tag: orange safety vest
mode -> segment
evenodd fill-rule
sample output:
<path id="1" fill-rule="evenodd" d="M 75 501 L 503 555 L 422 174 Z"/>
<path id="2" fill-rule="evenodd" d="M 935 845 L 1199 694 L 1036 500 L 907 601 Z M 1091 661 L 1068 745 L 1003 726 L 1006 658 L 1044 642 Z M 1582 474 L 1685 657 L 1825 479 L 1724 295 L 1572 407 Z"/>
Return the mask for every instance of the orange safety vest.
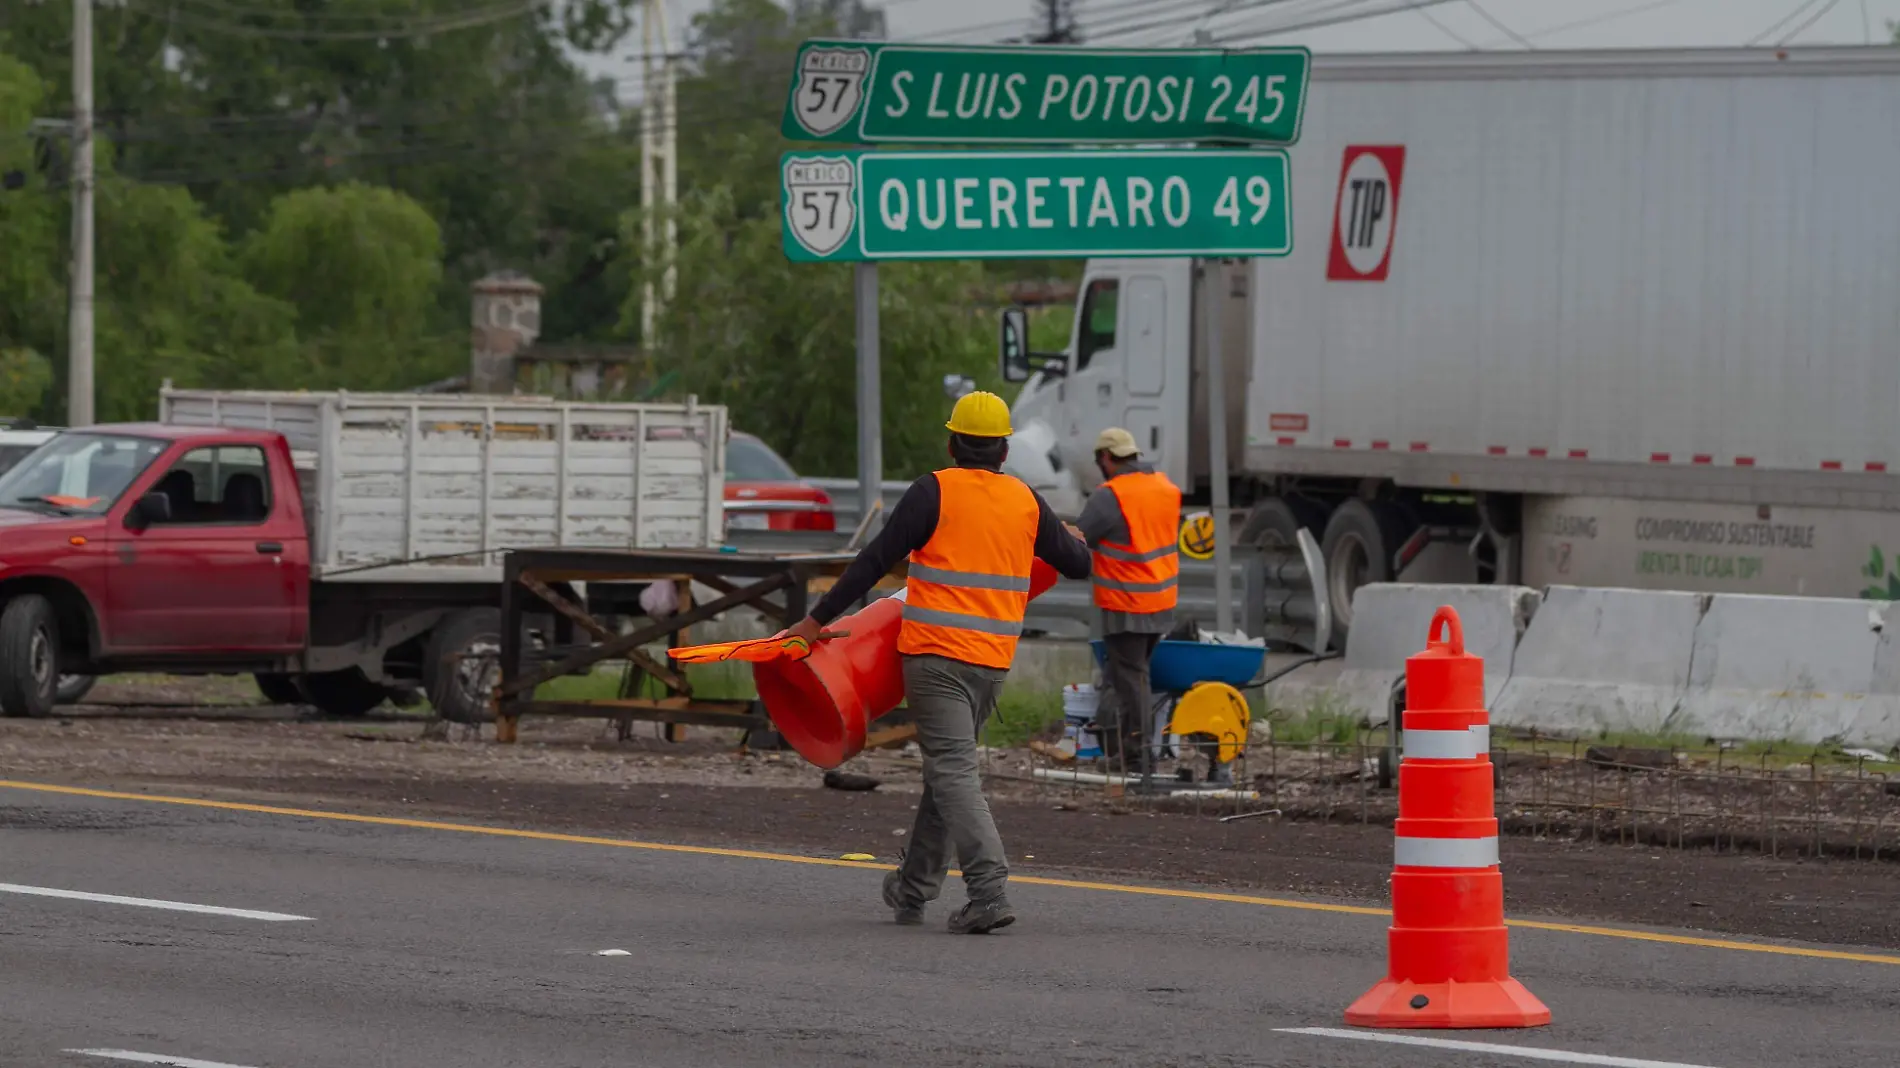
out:
<path id="1" fill-rule="evenodd" d="M 1163 473 L 1125 473 L 1106 481 L 1103 486 L 1117 498 L 1131 538 L 1125 545 L 1102 541 L 1093 552 L 1093 602 L 1102 609 L 1137 614 L 1154 614 L 1172 609 L 1177 605 L 1179 565 L 1177 543 L 1182 493 Z"/>
<path id="2" fill-rule="evenodd" d="M 980 469 L 954 468 L 935 472 L 940 492 L 939 519 L 929 542 L 910 555 L 898 649 L 906 655 L 934 655 L 991 668 L 1009 669 L 1026 614 L 1040 509 L 1034 493 L 1015 477 Z"/>

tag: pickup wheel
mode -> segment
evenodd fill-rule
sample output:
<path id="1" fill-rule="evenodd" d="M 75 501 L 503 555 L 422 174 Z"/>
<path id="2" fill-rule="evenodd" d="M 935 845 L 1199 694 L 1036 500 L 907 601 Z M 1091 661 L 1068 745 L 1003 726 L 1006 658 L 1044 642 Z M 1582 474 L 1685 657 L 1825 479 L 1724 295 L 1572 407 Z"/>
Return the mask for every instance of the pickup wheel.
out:
<path id="1" fill-rule="evenodd" d="M 60 678 L 58 663 L 59 640 L 56 615 L 51 604 L 44 596 L 24 594 L 11 599 L 0 613 L 0 713 L 10 717 L 42 717 L 50 714 L 56 704 Z"/>
<path id="2" fill-rule="evenodd" d="M 299 680 L 305 701 L 327 715 L 346 718 L 362 717 L 382 704 L 389 693 L 382 685 L 372 681 L 358 667 L 344 670 L 306 675 Z"/>
<path id="3" fill-rule="evenodd" d="M 296 677 L 287 674 L 259 672 L 254 674 L 254 681 L 263 698 L 272 705 L 285 706 L 295 706 L 307 703 L 307 698 L 299 687 Z"/>
<path id="4" fill-rule="evenodd" d="M 440 718 L 457 723 L 478 724 L 492 721 L 494 717 L 489 698 L 500 679 L 501 613 L 495 608 L 471 608 L 447 618 L 431 632 L 426 644 L 423 674 L 428 698 Z"/>
<path id="5" fill-rule="evenodd" d="M 58 681 L 55 701 L 60 705 L 73 705 L 81 701 L 96 683 L 97 677 L 88 675 L 60 675 Z"/>

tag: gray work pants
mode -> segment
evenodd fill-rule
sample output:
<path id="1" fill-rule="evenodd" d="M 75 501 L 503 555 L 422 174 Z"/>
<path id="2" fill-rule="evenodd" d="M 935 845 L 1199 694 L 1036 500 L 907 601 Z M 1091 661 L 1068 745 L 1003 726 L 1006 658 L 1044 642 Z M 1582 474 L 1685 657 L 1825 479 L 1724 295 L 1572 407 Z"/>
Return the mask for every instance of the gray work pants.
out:
<path id="1" fill-rule="evenodd" d="M 902 897 L 916 905 L 936 899 L 953 860 L 960 867 L 970 901 L 984 902 L 1004 897 L 1008 870 L 1001 840 L 982 790 L 977 757 L 977 738 L 994 709 L 1007 672 L 935 656 L 904 656 L 903 667 L 906 694 L 923 759 L 924 789 L 900 873 Z"/>
<path id="2" fill-rule="evenodd" d="M 1097 717 L 1103 741 L 1111 760 L 1125 770 L 1137 766 L 1145 769 L 1148 765 L 1148 741 L 1152 734 L 1154 711 L 1149 685 L 1149 671 L 1152 655 L 1161 634 L 1121 632 L 1104 635 L 1106 674 L 1115 699 L 1110 715 Z M 1140 758 L 1131 762 L 1130 755 Z"/>

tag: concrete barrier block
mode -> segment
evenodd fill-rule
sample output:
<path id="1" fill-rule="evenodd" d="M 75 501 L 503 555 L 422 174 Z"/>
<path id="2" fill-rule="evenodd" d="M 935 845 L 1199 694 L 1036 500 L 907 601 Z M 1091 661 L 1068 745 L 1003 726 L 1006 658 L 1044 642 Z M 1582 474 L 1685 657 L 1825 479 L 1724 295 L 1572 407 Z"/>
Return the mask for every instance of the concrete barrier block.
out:
<path id="1" fill-rule="evenodd" d="M 1516 648 L 1510 678 L 1491 710 L 1493 723 L 1563 733 L 1596 733 L 1602 731 L 1666 732 L 1674 729 L 1688 688 L 1696 630 L 1708 602 L 1707 595 L 1684 592 L 1555 586 L 1549 587 Z"/>
<path id="2" fill-rule="evenodd" d="M 1835 738 L 1859 742 L 1867 695 L 1874 688 L 1876 655 L 1884 632 L 1885 603 L 1858 600 L 1717 594 L 1696 629 L 1689 682 L 1680 717 L 1683 727 L 1717 737 L 1775 739 L 1811 744 Z"/>
<path id="3" fill-rule="evenodd" d="M 1511 674 L 1515 647 L 1537 608 L 1539 592 L 1520 586 L 1466 585 L 1371 584 L 1360 588 L 1354 595 L 1352 620 L 1337 689 L 1346 706 L 1378 721 L 1383 720 L 1392 684 L 1403 675 L 1405 659 L 1425 649 L 1432 616 L 1441 605 L 1451 605 L 1460 615 L 1467 652 L 1485 658 L 1486 702 L 1494 704 Z"/>
<path id="4" fill-rule="evenodd" d="M 1848 740 L 1871 744 L 1884 750 L 1900 744 L 1900 612 L 1894 611 L 1894 603 L 1869 601 L 1869 625 L 1879 629 L 1871 686 L 1859 718 L 1848 736 Z"/>

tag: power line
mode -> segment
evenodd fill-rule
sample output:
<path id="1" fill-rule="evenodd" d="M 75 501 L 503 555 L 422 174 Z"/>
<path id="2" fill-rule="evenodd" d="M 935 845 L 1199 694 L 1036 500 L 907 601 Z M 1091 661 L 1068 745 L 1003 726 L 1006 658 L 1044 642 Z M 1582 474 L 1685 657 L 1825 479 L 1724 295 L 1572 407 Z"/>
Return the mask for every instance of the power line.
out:
<path id="1" fill-rule="evenodd" d="M 354 12 L 341 12 L 322 10 L 310 11 L 297 8 L 265 7 L 234 3 L 229 0 L 168 0 L 174 4 L 181 3 L 241 17 L 270 19 L 301 22 L 387 22 L 408 23 L 420 19 L 474 16 L 522 6 L 520 0 L 515 0 L 458 12 L 428 12 L 405 14 L 372 11 Z"/>
<path id="2" fill-rule="evenodd" d="M 1631 15 L 1670 6 L 1682 2 L 1682 0 L 1647 0 L 1647 2 L 1549 27 L 1534 30 L 1526 35 L 1530 39 L 1537 40 L 1568 31 L 1606 23 Z"/>
<path id="3" fill-rule="evenodd" d="M 290 29 L 237 23 L 201 15 L 176 7 L 161 9 L 146 6 L 154 0 L 126 0 L 125 10 L 144 18 L 185 28 L 227 36 L 300 41 L 371 41 L 414 38 L 491 25 L 529 15 L 546 5 L 549 0 L 530 0 L 464 13 L 413 20 L 379 29 L 337 30 L 314 28 Z"/>
<path id="4" fill-rule="evenodd" d="M 1806 20 L 1790 31 L 1776 42 L 1777 46 L 1786 45 L 1795 39 L 1834 9 L 1838 4 L 1840 0 L 1828 0 L 1828 2 Z"/>
<path id="5" fill-rule="evenodd" d="M 1819 4 L 1822 0 L 1801 0 L 1795 8 L 1767 28 L 1748 40 L 1746 44 L 1750 46 L 1759 45 L 1785 26 L 1791 23 L 1809 9 Z"/>
<path id="6" fill-rule="evenodd" d="M 1442 33 L 1473 51 L 1480 50 L 1480 46 L 1453 30 L 1442 22 L 1427 9 L 1413 5 L 1410 9 L 1422 19 L 1428 22 Z"/>
<path id="7" fill-rule="evenodd" d="M 1292 22 L 1241 33 L 1229 39 L 1229 44 L 1278 36 L 1292 32 L 1354 22 L 1446 3 L 1452 0 L 1397 0 L 1381 10 L 1350 10 L 1353 0 L 1346 1 L 1330 9 L 1316 9 L 1315 16 L 1302 22 Z M 1322 10 L 1339 13 L 1321 15 L 1317 13 Z"/>
<path id="8" fill-rule="evenodd" d="M 1494 16 L 1476 0 L 1465 0 L 1467 6 L 1495 28 L 1528 50 L 1534 50 L 1535 46 L 1531 42 Z"/>
<path id="9" fill-rule="evenodd" d="M 1093 35 L 1098 39 L 1123 37 L 1156 29 L 1165 29 L 1178 27 L 1182 21 L 1179 17 L 1163 17 L 1137 23 L 1122 25 L 1105 32 L 1097 32 Z M 1202 21 L 1256 9 L 1271 7 L 1294 2 L 1298 0 L 1241 0 L 1229 4 L 1220 12 L 1210 12 Z M 1149 15 L 1161 13 L 1151 5 L 1144 5 L 1150 8 L 1142 14 Z"/>

